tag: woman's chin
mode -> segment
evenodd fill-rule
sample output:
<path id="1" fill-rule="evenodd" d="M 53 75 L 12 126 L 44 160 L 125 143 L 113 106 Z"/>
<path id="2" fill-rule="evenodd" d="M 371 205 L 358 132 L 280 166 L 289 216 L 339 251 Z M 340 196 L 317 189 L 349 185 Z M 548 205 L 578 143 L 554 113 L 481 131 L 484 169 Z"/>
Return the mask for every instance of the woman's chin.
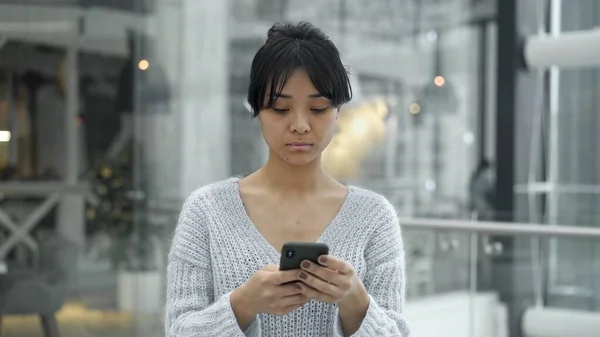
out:
<path id="1" fill-rule="evenodd" d="M 290 165 L 297 166 L 302 166 L 307 165 L 315 161 L 316 157 L 317 156 L 306 154 L 295 154 L 291 155 L 287 155 L 282 157 L 282 160 Z"/>

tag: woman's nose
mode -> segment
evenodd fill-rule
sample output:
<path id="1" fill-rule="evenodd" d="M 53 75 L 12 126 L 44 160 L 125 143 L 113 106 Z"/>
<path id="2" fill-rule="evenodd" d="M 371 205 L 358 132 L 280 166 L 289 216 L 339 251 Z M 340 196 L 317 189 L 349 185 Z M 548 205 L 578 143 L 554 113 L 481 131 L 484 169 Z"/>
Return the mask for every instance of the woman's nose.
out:
<path id="1" fill-rule="evenodd" d="M 304 115 L 306 114 L 299 112 L 301 113 L 294 113 L 292 116 L 292 120 L 290 126 L 290 131 L 294 133 L 303 134 L 308 133 L 310 130 L 310 125 L 307 116 Z"/>

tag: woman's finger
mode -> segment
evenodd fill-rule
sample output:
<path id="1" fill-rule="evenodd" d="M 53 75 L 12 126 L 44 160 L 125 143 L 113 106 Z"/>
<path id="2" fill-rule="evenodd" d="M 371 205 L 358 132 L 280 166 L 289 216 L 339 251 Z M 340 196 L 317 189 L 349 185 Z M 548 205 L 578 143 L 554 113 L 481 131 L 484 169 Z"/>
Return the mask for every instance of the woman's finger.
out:
<path id="1" fill-rule="evenodd" d="M 290 306 L 297 305 L 301 305 L 307 303 L 310 299 L 305 296 L 306 295 L 300 293 L 299 295 L 298 293 L 295 295 L 284 297 L 281 301 L 281 305 L 285 307 Z"/>
<path id="2" fill-rule="evenodd" d="M 335 298 L 342 296 L 342 290 L 335 285 L 327 282 L 315 276 L 304 271 L 302 271 L 298 274 L 299 280 L 308 285 L 318 291 L 326 295 L 331 296 Z"/>
<path id="3" fill-rule="evenodd" d="M 330 303 L 335 303 L 336 299 L 332 296 L 326 293 L 320 291 L 306 284 L 298 283 L 298 288 L 301 292 L 302 294 L 308 298 L 323 302 Z"/>
<path id="4" fill-rule="evenodd" d="M 350 264 L 345 261 L 335 257 L 328 255 L 321 255 L 318 260 L 320 264 L 338 272 L 342 274 L 350 274 L 354 273 L 354 269 Z"/>
<path id="5" fill-rule="evenodd" d="M 302 261 L 301 268 L 311 274 L 319 278 L 328 283 L 332 284 L 337 285 L 341 284 L 343 280 L 346 276 L 341 274 L 338 272 L 328 268 L 313 263 L 309 261 Z"/>
<path id="6" fill-rule="evenodd" d="M 292 283 L 286 285 L 278 286 L 275 291 L 275 295 L 278 297 L 284 297 L 288 296 L 297 295 L 299 291 L 297 287 L 295 285 L 296 282 Z"/>
<path id="7" fill-rule="evenodd" d="M 273 272 L 270 276 L 272 284 L 279 285 L 285 284 L 290 282 L 297 281 L 297 270 L 289 270 L 285 271 L 277 271 Z"/>

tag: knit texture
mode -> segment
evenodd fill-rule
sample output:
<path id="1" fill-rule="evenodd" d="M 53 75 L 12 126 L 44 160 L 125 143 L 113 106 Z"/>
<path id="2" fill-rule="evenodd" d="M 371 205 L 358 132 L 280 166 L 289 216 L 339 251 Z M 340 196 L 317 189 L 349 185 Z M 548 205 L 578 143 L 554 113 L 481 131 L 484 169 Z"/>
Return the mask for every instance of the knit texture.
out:
<path id="1" fill-rule="evenodd" d="M 240 330 L 230 304 L 230 293 L 245 282 L 258 270 L 268 264 L 279 264 L 280 255 L 259 232 L 247 214 L 240 196 L 238 178 L 233 178 L 203 187 L 193 193 L 186 201 L 181 212 L 169 255 L 167 274 L 166 336 L 226 337 L 231 336 L 276 337 L 299 336 L 343 336 L 337 305 L 311 301 L 299 309 L 283 316 L 260 314 L 245 331 Z M 348 195 L 337 215 L 317 241 L 325 243 L 330 247 L 330 254 L 351 263 L 365 286 L 370 296 L 369 308 L 359 330 L 353 336 L 361 337 L 382 336 L 409 336 L 408 326 L 403 314 L 405 287 L 405 271 L 404 254 L 400 228 L 395 210 L 385 198 L 373 192 L 350 185 Z"/>

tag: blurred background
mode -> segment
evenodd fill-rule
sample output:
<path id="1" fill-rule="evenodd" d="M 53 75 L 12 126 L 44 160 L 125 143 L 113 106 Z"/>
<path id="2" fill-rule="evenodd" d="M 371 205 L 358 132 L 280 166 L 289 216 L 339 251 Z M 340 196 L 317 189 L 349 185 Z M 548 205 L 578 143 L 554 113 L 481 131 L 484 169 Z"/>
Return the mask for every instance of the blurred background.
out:
<path id="1" fill-rule="evenodd" d="M 231 176 L 249 174 L 263 164 L 268 154 L 258 125 L 244 105 L 251 61 L 273 22 L 306 20 L 323 29 L 336 42 L 352 72 L 355 99 L 342 110 L 338 132 L 323 157 L 326 169 L 343 182 L 372 189 L 386 196 L 395 205 L 403 225 L 408 281 L 406 311 L 414 336 L 499 337 L 600 336 L 600 135 L 600 29 L 600 0 L 0 0 L 0 336 L 16 336 L 163 336 L 166 255 L 182 202 L 196 187 Z"/>

